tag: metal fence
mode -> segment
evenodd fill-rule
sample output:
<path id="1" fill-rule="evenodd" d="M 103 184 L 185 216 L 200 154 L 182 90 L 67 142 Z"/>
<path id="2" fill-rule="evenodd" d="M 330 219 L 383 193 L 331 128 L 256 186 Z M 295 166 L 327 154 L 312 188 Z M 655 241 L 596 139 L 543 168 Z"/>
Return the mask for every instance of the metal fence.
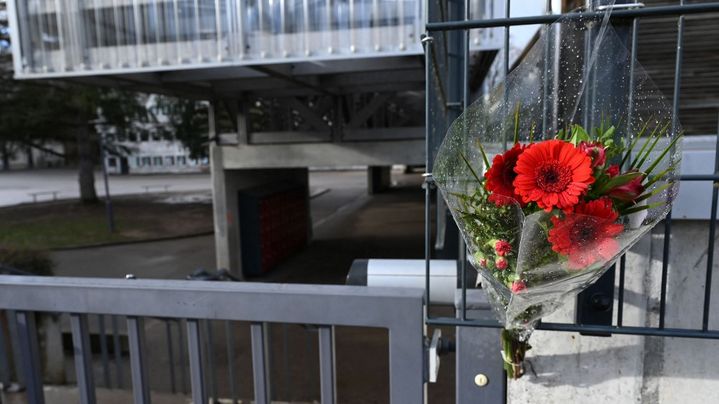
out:
<path id="1" fill-rule="evenodd" d="M 503 71 L 505 78 L 510 71 L 509 54 L 509 27 L 536 24 L 550 24 L 561 18 L 580 17 L 578 13 L 543 15 L 524 17 L 510 17 L 511 1 L 506 0 L 505 18 L 470 20 L 466 9 L 460 1 L 456 19 L 428 20 L 424 40 L 427 71 L 426 138 L 427 170 L 425 192 L 425 223 L 426 292 L 429 296 L 432 252 L 432 199 L 434 195 L 431 176 L 433 149 L 441 142 L 447 124 L 468 106 L 468 62 L 471 53 L 468 45 L 468 33 L 470 29 L 504 27 Z M 709 181 L 713 183 L 709 229 L 708 256 L 706 268 L 702 327 L 697 329 L 664 327 L 667 295 L 667 279 L 671 242 L 671 212 L 664 222 L 664 238 L 658 327 L 627 326 L 623 324 L 624 296 L 626 261 L 624 255 L 615 266 L 618 270 L 617 311 L 616 322 L 611 320 L 611 309 L 609 321 L 588 321 L 572 323 L 541 322 L 537 328 L 541 330 L 578 332 L 599 335 L 623 334 L 714 339 L 719 339 L 719 330 L 709 328 L 712 274 L 719 188 L 719 143 L 716 151 L 715 172 L 704 175 L 682 175 L 680 181 Z M 642 3 L 623 4 L 611 13 L 611 19 L 631 19 L 632 32 L 631 39 L 632 55 L 637 56 L 639 23 L 643 17 L 664 16 L 678 16 L 676 56 L 674 75 L 673 116 L 678 118 L 682 71 L 685 15 L 702 13 L 719 12 L 719 3 L 684 4 L 683 0 L 677 5 L 644 7 Z M 427 324 L 439 326 L 502 328 L 496 320 L 467 318 L 468 267 L 460 253 L 461 269 L 461 302 L 458 306 L 457 318 L 431 316 L 431 303 L 427 302 Z M 603 293 L 613 300 L 615 269 L 605 275 L 597 287 L 604 289 Z M 590 9 L 582 13 L 582 18 L 601 18 L 605 13 L 591 6 L 598 2 L 588 1 Z M 447 111 L 445 120 L 438 122 L 437 117 L 432 115 L 433 103 L 441 104 L 437 107 Z M 438 62 L 436 52 L 442 52 L 455 60 L 455 64 Z M 587 303 L 580 298 L 578 307 Z M 453 42 L 459 45 L 454 49 L 450 48 Z"/>
<path id="2" fill-rule="evenodd" d="M 178 351 L 186 343 L 192 399 L 196 403 L 206 403 L 216 379 L 213 362 L 208 364 L 206 356 L 214 355 L 205 344 L 208 337 L 204 322 L 215 320 L 250 322 L 252 380 L 255 403 L 269 403 L 272 398 L 272 388 L 281 383 L 272 380 L 270 369 L 269 323 L 313 325 L 318 328 L 319 376 L 322 403 L 336 403 L 337 392 L 335 364 L 335 326 L 387 328 L 389 337 L 389 398 L 392 403 L 421 403 L 424 399 L 424 367 L 423 306 L 421 290 L 364 287 L 152 280 L 127 280 L 14 276 L 1 276 L 0 281 L 0 309 L 4 310 L 18 337 L 15 352 L 30 403 L 44 403 L 42 368 L 35 313 L 68 313 L 70 318 L 75 369 L 79 398 L 82 403 L 95 403 L 96 396 L 89 315 L 103 315 L 97 320 L 105 322 L 105 316 L 112 316 L 115 339 L 118 326 L 116 319 L 126 316 L 131 382 L 135 403 L 150 403 L 148 351 L 146 344 L 147 318 L 163 319 L 168 335 L 173 325 L 185 324 L 185 333 L 179 332 Z M 7 375 L 6 349 L 0 340 L 0 372 Z M 172 339 L 168 338 L 167 348 L 173 357 Z M 114 354 L 118 355 L 121 349 L 115 340 Z M 106 364 L 108 352 L 106 347 L 101 350 Z M 171 373 L 174 385 L 175 374 Z"/>

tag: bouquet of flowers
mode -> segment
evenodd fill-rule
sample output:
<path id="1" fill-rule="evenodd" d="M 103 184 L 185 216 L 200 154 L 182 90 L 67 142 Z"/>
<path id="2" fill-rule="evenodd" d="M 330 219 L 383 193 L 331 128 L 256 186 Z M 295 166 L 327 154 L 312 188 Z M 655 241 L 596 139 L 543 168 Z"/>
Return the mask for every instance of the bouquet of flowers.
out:
<path id="1" fill-rule="evenodd" d="M 552 24 L 506 81 L 506 85 L 472 105 L 452 124 L 436 156 L 433 175 L 467 245 L 467 258 L 480 274 L 480 282 L 505 329 L 502 333 L 502 358 L 509 377 L 518 379 L 523 373 L 522 364 L 533 327 L 544 316 L 558 308 L 564 298 L 578 293 L 599 278 L 612 263 L 667 214 L 678 189 L 674 174 L 679 165 L 680 128 L 663 97 L 625 47 L 607 21 L 573 18 Z M 587 34 L 594 38 L 594 45 L 588 48 Z"/>

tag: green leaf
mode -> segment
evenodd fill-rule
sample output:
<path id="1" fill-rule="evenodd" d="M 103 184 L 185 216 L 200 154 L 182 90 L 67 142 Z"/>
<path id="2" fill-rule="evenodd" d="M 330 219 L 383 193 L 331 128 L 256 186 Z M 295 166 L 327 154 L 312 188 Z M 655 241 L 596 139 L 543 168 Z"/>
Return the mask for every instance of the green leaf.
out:
<path id="1" fill-rule="evenodd" d="M 647 175 L 651 173 L 655 167 L 659 164 L 669 151 L 673 149 L 676 144 L 683 136 L 683 134 L 679 134 L 670 144 L 660 155 L 646 171 Z"/>
<path id="2" fill-rule="evenodd" d="M 619 186 L 624 185 L 637 178 L 646 175 L 641 172 L 630 172 L 615 176 L 605 183 L 598 189 L 595 194 L 602 195 L 611 190 Z"/>
<path id="3" fill-rule="evenodd" d="M 668 183 L 658 187 L 651 192 L 648 192 L 641 195 L 633 202 L 638 203 L 655 195 L 665 190 L 670 187 L 674 183 Z"/>
<path id="4" fill-rule="evenodd" d="M 653 149 L 656 145 L 659 139 L 666 131 L 670 123 L 671 122 L 667 122 L 667 124 L 660 128 L 656 126 L 643 146 L 640 150 L 636 157 L 630 165 L 630 168 L 639 168 L 644 162 Z M 651 144 L 651 146 L 647 151 L 646 148 Z"/>
<path id="5" fill-rule="evenodd" d="M 532 122 L 531 129 L 530 127 L 529 142 L 530 144 L 534 142 L 534 133 L 536 129 L 536 122 Z"/>
<path id="6" fill-rule="evenodd" d="M 622 160 L 619 165 L 619 167 L 623 167 L 625 163 L 630 156 L 639 139 L 642 137 L 646 130 L 648 126 L 648 122 L 647 121 L 631 143 L 626 152 Z"/>
<path id="7" fill-rule="evenodd" d="M 656 182 L 662 179 L 669 172 L 676 168 L 681 160 L 682 159 L 677 159 L 677 161 L 676 161 L 668 167 L 656 175 L 649 177 L 650 176 L 647 177 L 651 179 L 644 185 L 647 189 L 648 188 Z"/>
<path id="8" fill-rule="evenodd" d="M 466 157 L 463 153 L 460 153 L 460 155 L 463 160 L 467 166 L 471 173 L 473 175 L 477 182 L 481 184 L 483 182 L 482 181 Z"/>
<path id="9" fill-rule="evenodd" d="M 590 137 L 584 128 L 579 125 L 575 124 L 572 128 L 572 136 L 569 142 L 576 146 L 583 141 L 590 142 Z"/>
<path id="10" fill-rule="evenodd" d="M 627 209 L 621 214 L 626 215 L 627 215 L 639 212 L 644 210 L 651 209 L 667 204 L 664 202 L 658 202 L 656 203 L 646 205 L 638 206 L 637 206 Z"/>

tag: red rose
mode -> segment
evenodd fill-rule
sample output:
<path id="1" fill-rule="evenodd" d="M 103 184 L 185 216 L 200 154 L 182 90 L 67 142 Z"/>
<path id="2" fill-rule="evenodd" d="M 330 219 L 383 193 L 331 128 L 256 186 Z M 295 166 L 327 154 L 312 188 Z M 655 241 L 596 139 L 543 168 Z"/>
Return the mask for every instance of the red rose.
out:
<path id="1" fill-rule="evenodd" d="M 508 264 L 508 262 L 506 258 L 502 257 L 498 257 L 495 261 L 495 266 L 496 266 L 498 270 L 503 270 L 507 268 Z"/>
<path id="2" fill-rule="evenodd" d="M 620 174 L 620 169 L 618 165 L 616 164 L 612 164 L 607 168 L 606 173 L 609 177 L 614 177 Z"/>
<path id="3" fill-rule="evenodd" d="M 605 150 L 601 143 L 595 142 L 581 142 L 579 145 L 579 149 L 586 154 L 592 159 L 592 168 L 605 165 L 606 160 L 606 155 Z"/>
<path id="4" fill-rule="evenodd" d="M 512 248 L 511 244 L 505 240 L 497 240 L 494 245 L 495 251 L 497 255 L 501 256 L 505 256 L 509 253 L 511 252 Z"/>
<path id="5" fill-rule="evenodd" d="M 607 195 L 617 200 L 625 202 L 632 202 L 644 193 L 645 189 L 642 183 L 644 179 L 644 175 L 637 177 L 627 183 L 623 185 L 618 186 L 610 190 Z"/>

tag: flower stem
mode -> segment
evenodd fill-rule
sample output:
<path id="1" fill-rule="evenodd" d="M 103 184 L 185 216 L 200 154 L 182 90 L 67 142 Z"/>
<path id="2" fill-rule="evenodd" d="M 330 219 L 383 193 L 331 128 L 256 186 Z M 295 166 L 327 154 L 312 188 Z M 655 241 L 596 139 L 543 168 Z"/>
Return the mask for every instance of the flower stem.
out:
<path id="1" fill-rule="evenodd" d="M 524 373 L 523 363 L 526 351 L 532 348 L 531 347 L 528 342 L 528 338 L 522 338 L 518 330 L 503 329 L 501 333 L 502 354 L 504 363 L 503 364 L 508 377 L 514 380 L 519 379 Z"/>

